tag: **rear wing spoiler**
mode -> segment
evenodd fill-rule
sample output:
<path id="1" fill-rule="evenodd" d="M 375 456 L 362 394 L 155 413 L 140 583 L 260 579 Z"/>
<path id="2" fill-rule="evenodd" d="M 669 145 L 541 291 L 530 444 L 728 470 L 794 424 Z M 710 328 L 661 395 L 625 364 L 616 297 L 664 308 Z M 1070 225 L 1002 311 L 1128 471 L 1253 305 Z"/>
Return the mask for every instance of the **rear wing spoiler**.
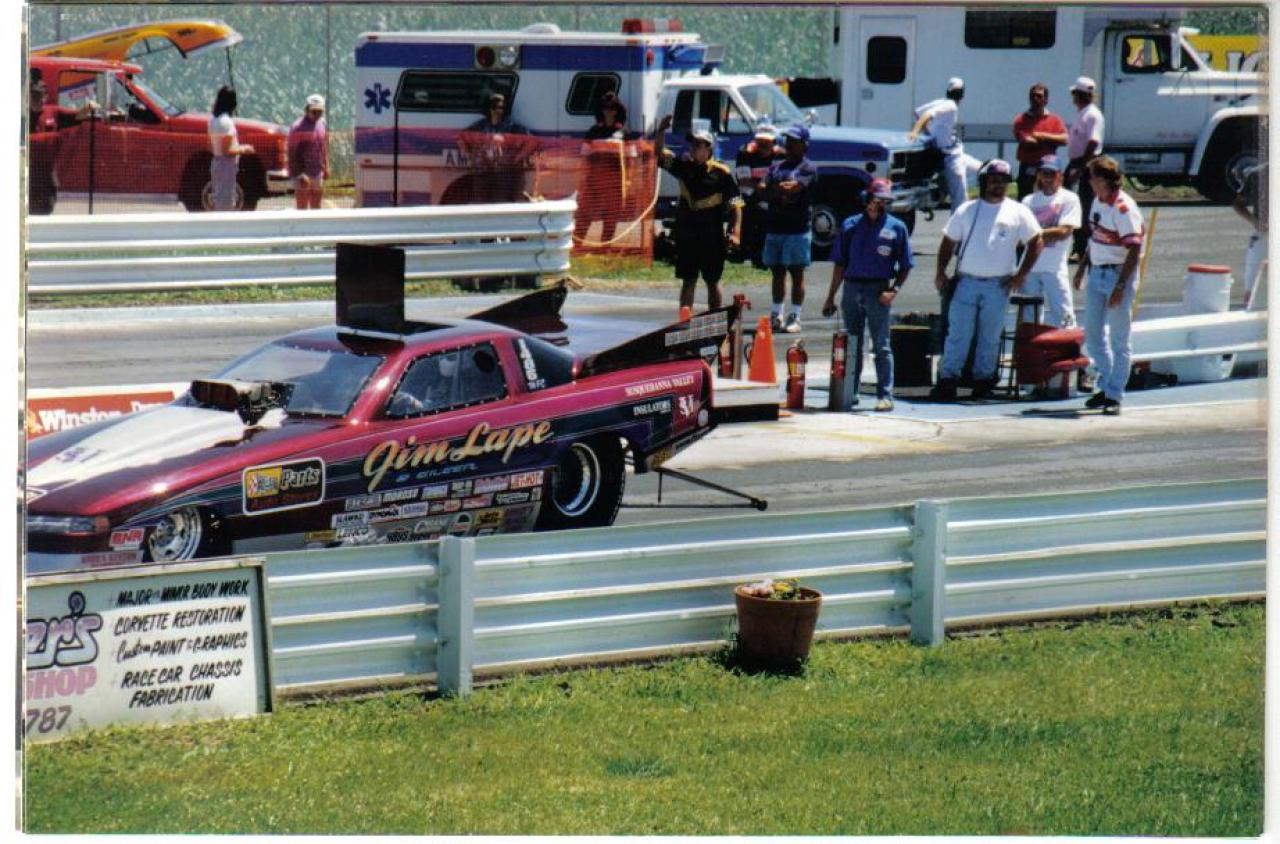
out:
<path id="1" fill-rule="evenodd" d="M 740 318 L 740 305 L 736 304 L 698 314 L 685 321 L 677 322 L 609 349 L 585 357 L 579 368 L 578 377 L 596 375 L 642 365 L 699 358 L 710 358 L 718 353 L 735 320 Z"/>
<path id="2" fill-rule="evenodd" d="M 568 286 L 562 283 L 511 300 L 472 315 L 467 318 L 508 327 L 531 334 L 545 334 L 562 332 L 568 329 L 560 314 L 568 293 Z"/>

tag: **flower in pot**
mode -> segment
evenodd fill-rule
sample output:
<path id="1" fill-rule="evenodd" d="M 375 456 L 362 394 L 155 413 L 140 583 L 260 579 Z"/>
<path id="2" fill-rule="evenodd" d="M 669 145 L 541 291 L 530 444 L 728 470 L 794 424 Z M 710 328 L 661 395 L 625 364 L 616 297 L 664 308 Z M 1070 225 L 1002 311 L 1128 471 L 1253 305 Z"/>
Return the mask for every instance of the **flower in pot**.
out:
<path id="1" fill-rule="evenodd" d="M 738 622 L 738 640 L 737 661 L 742 667 L 775 671 L 793 671 L 799 668 L 808 657 L 821 603 L 821 595 L 817 590 L 800 585 L 796 578 L 768 579 L 734 588 Z"/>

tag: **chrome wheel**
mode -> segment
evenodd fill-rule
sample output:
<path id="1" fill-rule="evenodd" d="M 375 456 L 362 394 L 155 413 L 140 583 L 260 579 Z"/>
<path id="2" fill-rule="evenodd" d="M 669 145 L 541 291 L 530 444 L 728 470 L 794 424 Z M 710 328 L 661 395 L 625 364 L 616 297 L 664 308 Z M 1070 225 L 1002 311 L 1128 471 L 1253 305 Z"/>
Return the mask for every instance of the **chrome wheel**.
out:
<path id="1" fill-rule="evenodd" d="M 204 523 L 198 510 L 194 507 L 183 507 L 168 514 L 152 529 L 147 539 L 147 547 L 151 561 L 162 563 L 188 560 L 193 558 L 200 547 L 204 532 Z"/>
<path id="2" fill-rule="evenodd" d="M 212 180 L 206 182 L 201 192 L 201 203 L 205 211 L 214 211 L 213 189 Z M 244 190 L 237 179 L 234 194 L 234 199 L 233 210 L 244 210 Z"/>
<path id="3" fill-rule="evenodd" d="M 599 459 L 593 449 L 585 443 L 574 443 L 560 461 L 556 468 L 553 484 L 552 497 L 555 506 L 564 516 L 577 517 L 587 512 L 595 501 L 600 489 L 601 472 Z"/>

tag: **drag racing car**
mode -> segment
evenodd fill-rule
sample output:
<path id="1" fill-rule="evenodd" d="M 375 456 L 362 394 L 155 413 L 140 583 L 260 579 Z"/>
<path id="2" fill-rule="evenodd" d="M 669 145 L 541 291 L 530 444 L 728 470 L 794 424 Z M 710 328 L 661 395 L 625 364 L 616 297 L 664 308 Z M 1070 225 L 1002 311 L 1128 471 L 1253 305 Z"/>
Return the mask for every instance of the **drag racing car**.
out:
<path id="1" fill-rule="evenodd" d="M 289 334 L 246 354 L 209 379 L 198 379 L 172 403 L 31 441 L 25 478 L 28 573 L 185 560 L 239 553 L 343 546 L 532 530 L 602 526 L 613 523 L 622 497 L 628 456 L 638 473 L 653 469 L 712 430 L 712 378 L 704 356 L 714 354 L 728 331 L 734 308 L 710 311 L 595 354 L 579 355 L 565 345 L 559 312 L 568 291 L 563 287 L 537 291 L 467 318 L 412 322 L 403 319 L 403 252 L 397 306 L 394 295 L 366 302 L 378 284 L 343 285 L 343 254 L 387 247 L 339 247 L 338 324 Z"/>

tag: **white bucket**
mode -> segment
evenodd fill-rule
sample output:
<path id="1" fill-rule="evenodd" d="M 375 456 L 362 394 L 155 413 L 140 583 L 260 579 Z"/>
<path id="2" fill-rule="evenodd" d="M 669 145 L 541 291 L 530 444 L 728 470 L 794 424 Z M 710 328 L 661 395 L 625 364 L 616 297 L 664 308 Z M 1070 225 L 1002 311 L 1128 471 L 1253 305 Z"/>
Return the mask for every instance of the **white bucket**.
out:
<path id="1" fill-rule="evenodd" d="M 1233 279 L 1228 266 L 1194 264 L 1189 266 L 1184 286 L 1182 310 L 1184 314 L 1224 313 L 1229 310 L 1230 295 Z M 1235 365 L 1235 355 L 1208 355 L 1157 361 L 1152 364 L 1153 371 L 1177 376 L 1179 383 L 1198 383 L 1222 381 L 1230 377 Z"/>
<path id="2" fill-rule="evenodd" d="M 1230 296 L 1233 280 L 1228 266 L 1194 264 L 1189 266 L 1184 285 L 1183 296 L 1183 314 L 1223 313 L 1229 310 Z"/>

